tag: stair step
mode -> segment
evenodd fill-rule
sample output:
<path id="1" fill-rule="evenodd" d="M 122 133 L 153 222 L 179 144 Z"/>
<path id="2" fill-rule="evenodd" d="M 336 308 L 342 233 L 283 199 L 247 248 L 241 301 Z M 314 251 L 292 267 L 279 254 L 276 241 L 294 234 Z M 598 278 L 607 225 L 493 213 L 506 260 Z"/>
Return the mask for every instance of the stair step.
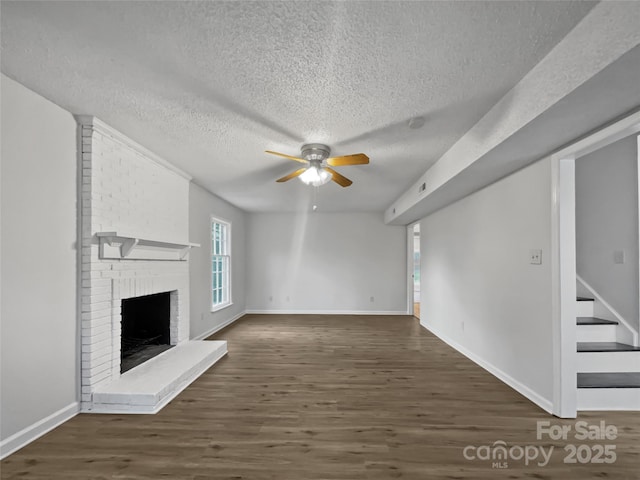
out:
<path id="1" fill-rule="evenodd" d="M 583 351 L 577 353 L 577 372 L 582 373 L 586 373 L 629 372 L 638 372 L 640 369 L 640 351 Z"/>
<path id="2" fill-rule="evenodd" d="M 577 342 L 577 352 L 631 352 L 640 351 L 640 347 L 636 347 L 634 346 L 616 342 Z"/>
<path id="3" fill-rule="evenodd" d="M 640 388 L 577 388 L 577 409 L 580 411 L 609 411 L 613 410 L 634 411 L 640 411 Z"/>
<path id="4" fill-rule="evenodd" d="M 577 325 L 618 325 L 618 322 L 594 317 L 577 317 Z"/>
<path id="5" fill-rule="evenodd" d="M 576 317 L 593 317 L 595 309 L 595 302 L 593 299 L 589 299 L 582 297 L 578 297 L 575 310 Z"/>
<path id="6" fill-rule="evenodd" d="M 616 335 L 617 325 L 614 323 L 600 323 L 595 322 L 591 323 L 578 323 L 576 331 L 576 340 L 578 343 L 611 342 L 615 342 L 619 340 Z M 581 317 L 585 319 L 590 317 Z"/>
<path id="7" fill-rule="evenodd" d="M 640 372 L 605 372 L 601 373 L 577 373 L 577 384 L 578 388 L 640 388 Z"/>

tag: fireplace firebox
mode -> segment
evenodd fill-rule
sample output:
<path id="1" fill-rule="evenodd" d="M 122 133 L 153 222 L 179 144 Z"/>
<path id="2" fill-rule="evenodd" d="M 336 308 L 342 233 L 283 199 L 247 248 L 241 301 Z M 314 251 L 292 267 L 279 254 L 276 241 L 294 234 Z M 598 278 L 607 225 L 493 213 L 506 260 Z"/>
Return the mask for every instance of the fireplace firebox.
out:
<path id="1" fill-rule="evenodd" d="M 128 371 L 170 348 L 170 317 L 171 305 L 170 292 L 123 299 L 121 305 L 121 373 Z"/>

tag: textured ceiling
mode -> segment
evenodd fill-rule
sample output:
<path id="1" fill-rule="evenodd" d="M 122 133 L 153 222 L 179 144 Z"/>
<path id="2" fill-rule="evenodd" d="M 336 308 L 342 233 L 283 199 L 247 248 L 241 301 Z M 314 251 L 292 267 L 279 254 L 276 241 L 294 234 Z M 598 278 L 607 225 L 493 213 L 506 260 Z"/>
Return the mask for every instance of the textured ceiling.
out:
<path id="1" fill-rule="evenodd" d="M 285 211 L 307 207 L 313 201 L 324 211 L 382 211 L 408 187 L 562 39 L 593 6 L 592 2 L 176 2 L 1 2 L 2 72 L 74 113 L 94 115 L 191 174 L 198 183 L 241 208 L 252 211 Z M 311 142 L 328 143 L 334 155 L 364 152 L 371 158 L 371 165 L 340 167 L 340 172 L 355 181 L 345 190 L 333 183 L 315 190 L 296 180 L 276 185 L 275 179 L 297 168 L 296 163 L 262 153 L 268 149 L 298 156 L 301 144 Z M 419 130 L 408 129 L 407 121 L 413 116 L 424 116 L 427 123 Z"/>

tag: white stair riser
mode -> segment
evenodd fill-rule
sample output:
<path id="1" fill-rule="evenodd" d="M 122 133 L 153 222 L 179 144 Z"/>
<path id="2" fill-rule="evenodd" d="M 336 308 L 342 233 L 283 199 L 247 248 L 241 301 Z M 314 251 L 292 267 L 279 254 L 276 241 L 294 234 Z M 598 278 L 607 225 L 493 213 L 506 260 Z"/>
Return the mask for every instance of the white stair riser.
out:
<path id="1" fill-rule="evenodd" d="M 640 371 L 640 351 L 633 351 L 631 352 L 578 352 L 578 358 L 577 373 L 602 372 L 636 372 Z"/>
<path id="2" fill-rule="evenodd" d="M 576 317 L 594 317 L 594 301 L 576 301 Z"/>
<path id="3" fill-rule="evenodd" d="M 616 342 L 616 325 L 577 325 L 577 342 Z"/>
<path id="4" fill-rule="evenodd" d="M 577 388 L 577 408 L 582 411 L 591 410 L 617 410 L 640 411 L 640 388 Z"/>

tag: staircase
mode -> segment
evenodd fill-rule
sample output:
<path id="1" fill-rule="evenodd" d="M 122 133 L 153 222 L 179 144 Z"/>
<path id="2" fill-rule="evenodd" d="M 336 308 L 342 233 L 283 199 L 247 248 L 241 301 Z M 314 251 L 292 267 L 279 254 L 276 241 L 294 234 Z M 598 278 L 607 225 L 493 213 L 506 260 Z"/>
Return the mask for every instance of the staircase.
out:
<path id="1" fill-rule="evenodd" d="M 620 341 L 620 337 L 625 338 L 618 321 L 598 318 L 594 317 L 594 298 L 577 297 L 577 350 L 578 354 L 577 383 L 577 406 L 579 411 L 590 410 L 640 410 L 640 348 Z"/>

